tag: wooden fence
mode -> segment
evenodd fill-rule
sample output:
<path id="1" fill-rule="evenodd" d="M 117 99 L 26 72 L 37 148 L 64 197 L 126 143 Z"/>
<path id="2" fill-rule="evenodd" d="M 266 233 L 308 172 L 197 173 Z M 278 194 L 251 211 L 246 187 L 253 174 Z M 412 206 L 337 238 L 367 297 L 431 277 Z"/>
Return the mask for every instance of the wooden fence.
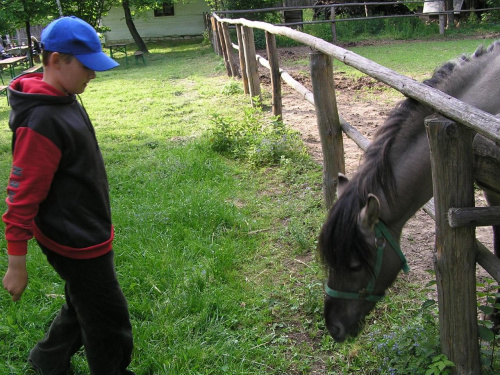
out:
<path id="1" fill-rule="evenodd" d="M 252 100 L 261 95 L 257 65 L 258 61 L 270 70 L 271 75 L 273 115 L 282 116 L 281 89 L 282 80 L 289 85 L 315 106 L 318 126 L 323 152 L 323 184 L 326 206 L 330 207 L 335 199 L 339 173 L 344 171 L 342 131 L 364 151 L 370 143 L 338 114 L 334 89 L 332 57 L 392 87 L 406 96 L 424 103 L 446 118 L 430 118 L 425 121 L 430 142 L 435 208 L 433 199 L 424 207 L 425 211 L 436 220 L 436 276 L 438 283 L 440 330 L 442 350 L 456 365 L 454 372 L 458 374 L 477 374 L 481 372 L 477 331 L 475 268 L 470 264 L 478 263 L 500 284 L 500 261 L 483 245 L 475 239 L 473 230 L 464 225 L 464 221 L 450 225 L 447 220 L 450 210 L 464 209 L 474 214 L 474 221 L 487 225 L 498 224 L 498 208 L 486 208 L 478 214 L 474 209 L 473 188 L 470 171 L 472 154 L 470 147 L 470 133 L 476 132 L 493 141 L 500 142 L 500 119 L 424 84 L 409 78 L 345 49 L 291 28 L 242 19 L 224 19 L 213 13 L 210 18 L 212 40 L 216 53 L 223 56 L 228 76 L 242 78 L 245 90 Z M 313 48 L 316 52 L 311 54 L 310 66 L 313 94 L 278 66 L 275 35 L 285 36 Z M 253 33 L 254 28 L 265 30 L 268 61 L 256 54 Z M 238 44 L 233 44 L 229 37 L 229 24 L 236 26 Z M 454 163 L 459 165 L 458 169 L 449 168 L 448 157 L 454 158 Z M 239 65 L 233 53 L 233 49 L 238 50 Z M 457 127 L 451 132 L 450 127 Z"/>

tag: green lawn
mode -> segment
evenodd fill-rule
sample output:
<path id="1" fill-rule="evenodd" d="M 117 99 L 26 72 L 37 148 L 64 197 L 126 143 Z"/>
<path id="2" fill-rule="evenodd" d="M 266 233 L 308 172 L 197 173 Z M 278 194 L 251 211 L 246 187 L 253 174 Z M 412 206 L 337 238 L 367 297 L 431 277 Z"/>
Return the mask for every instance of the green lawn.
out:
<path id="1" fill-rule="evenodd" d="M 255 168 L 243 161 L 230 159 L 211 150 L 211 132 L 215 115 L 238 122 L 249 109 L 249 99 L 240 91 L 226 88 L 242 85 L 227 78 L 221 59 L 204 43 L 151 45 L 145 67 L 132 62 L 109 72 L 99 73 L 81 98 L 95 126 L 108 171 L 116 238 L 114 243 L 117 271 L 130 308 L 135 340 L 135 350 L 131 368 L 138 374 L 378 374 L 389 357 L 390 332 L 410 332 L 410 327 L 434 327 L 432 317 L 423 314 L 420 305 L 426 300 L 424 286 L 397 282 L 391 294 L 380 304 L 360 338 L 343 344 L 335 344 L 325 331 L 322 317 L 323 271 L 315 256 L 316 237 L 325 215 L 321 187 L 321 167 L 306 159 L 286 159 L 278 165 Z M 31 242 L 28 257 L 29 285 L 21 301 L 12 304 L 6 292 L 0 294 L 0 374 L 25 374 L 27 353 L 45 331 L 62 303 L 63 286 L 35 244 Z M 6 185 L 10 167 L 10 132 L 7 126 L 9 107 L 0 101 L 0 182 Z M 399 44 L 382 53 L 388 58 L 421 48 Z M 89 373 L 81 352 L 73 362 L 76 375 Z M 423 346 L 434 344 L 436 333 L 429 328 L 427 335 L 419 339 Z M 355 51 L 368 57 L 376 47 Z M 0 259 L 0 270 L 3 275 L 7 263 L 5 256 Z M 0 246 L 5 252 L 6 242 L 1 238 Z M 427 361 L 433 352 L 422 355 Z M 423 74 L 427 67 L 414 74 Z M 2 199 L 1 210 L 6 210 Z"/>

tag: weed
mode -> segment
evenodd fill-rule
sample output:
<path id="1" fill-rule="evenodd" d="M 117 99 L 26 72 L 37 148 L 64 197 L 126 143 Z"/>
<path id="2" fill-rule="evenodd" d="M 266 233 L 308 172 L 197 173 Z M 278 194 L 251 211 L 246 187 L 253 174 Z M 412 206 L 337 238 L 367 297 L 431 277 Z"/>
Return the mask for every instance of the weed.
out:
<path id="1" fill-rule="evenodd" d="M 500 335 L 495 332 L 499 327 L 494 327 L 491 319 L 494 314 L 499 314 L 496 310 L 500 308 L 500 304 L 498 300 L 500 296 L 497 283 L 489 277 L 485 277 L 482 281 L 477 283 L 478 290 L 477 295 L 479 297 L 478 304 L 478 309 L 481 313 L 478 320 L 478 332 L 480 343 L 481 363 L 488 373 L 494 374 L 500 362 L 500 357 L 498 345 L 498 340 L 500 339 Z"/>
<path id="2" fill-rule="evenodd" d="M 428 304 L 423 304 L 421 309 L 414 319 L 398 329 L 384 335 L 377 345 L 377 350 L 383 359 L 381 363 L 381 372 L 385 374 L 425 374 L 426 370 L 432 366 L 432 359 L 436 356 L 441 354 L 439 339 L 439 333 L 436 314 Z"/>
<path id="3" fill-rule="evenodd" d="M 436 356 L 432 359 L 432 363 L 429 365 L 428 369 L 425 373 L 425 375 L 433 375 L 450 374 L 451 372 L 451 368 L 455 367 L 454 363 L 448 360 L 447 356 L 443 354 L 441 354 Z"/>
<path id="4" fill-rule="evenodd" d="M 231 80 L 223 87 L 222 92 L 223 94 L 229 96 L 243 93 L 243 90 L 240 83 L 235 80 Z"/>
<path id="5" fill-rule="evenodd" d="M 232 158 L 248 161 L 252 165 L 258 167 L 273 165 L 279 165 L 285 159 L 294 159 L 299 160 L 307 153 L 298 132 L 292 130 L 281 121 L 274 117 L 269 120 L 268 115 L 263 112 L 260 106 L 244 109 L 243 119 L 237 119 L 215 115 L 213 117 L 214 128 L 211 130 L 210 139 L 212 149 Z"/>

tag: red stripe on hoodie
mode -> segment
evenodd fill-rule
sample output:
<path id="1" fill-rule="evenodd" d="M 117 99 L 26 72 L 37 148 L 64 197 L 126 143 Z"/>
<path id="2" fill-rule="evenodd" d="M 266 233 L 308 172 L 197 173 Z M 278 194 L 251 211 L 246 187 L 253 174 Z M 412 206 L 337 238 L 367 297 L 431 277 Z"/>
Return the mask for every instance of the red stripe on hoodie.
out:
<path id="1" fill-rule="evenodd" d="M 16 142 L 13 154 L 13 165 L 7 189 L 8 196 L 6 200 L 9 210 L 2 216 L 7 228 L 5 234 L 8 244 L 8 253 L 12 255 L 25 255 L 27 251 L 27 241 L 33 237 L 33 220 L 37 213 L 40 203 L 46 198 L 52 182 L 54 174 L 57 169 L 61 156 L 60 149 L 45 137 L 26 127 L 17 129 L 16 136 Z"/>

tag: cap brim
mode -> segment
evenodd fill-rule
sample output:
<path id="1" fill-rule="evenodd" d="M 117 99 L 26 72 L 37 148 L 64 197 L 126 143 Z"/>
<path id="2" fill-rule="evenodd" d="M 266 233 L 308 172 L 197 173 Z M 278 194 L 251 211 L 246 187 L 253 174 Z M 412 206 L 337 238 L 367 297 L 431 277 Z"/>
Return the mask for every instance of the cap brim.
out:
<path id="1" fill-rule="evenodd" d="M 92 70 L 97 71 L 104 71 L 109 70 L 119 65 L 119 64 L 103 52 L 97 52 L 97 53 L 81 55 L 75 55 L 76 58 L 86 67 Z"/>

